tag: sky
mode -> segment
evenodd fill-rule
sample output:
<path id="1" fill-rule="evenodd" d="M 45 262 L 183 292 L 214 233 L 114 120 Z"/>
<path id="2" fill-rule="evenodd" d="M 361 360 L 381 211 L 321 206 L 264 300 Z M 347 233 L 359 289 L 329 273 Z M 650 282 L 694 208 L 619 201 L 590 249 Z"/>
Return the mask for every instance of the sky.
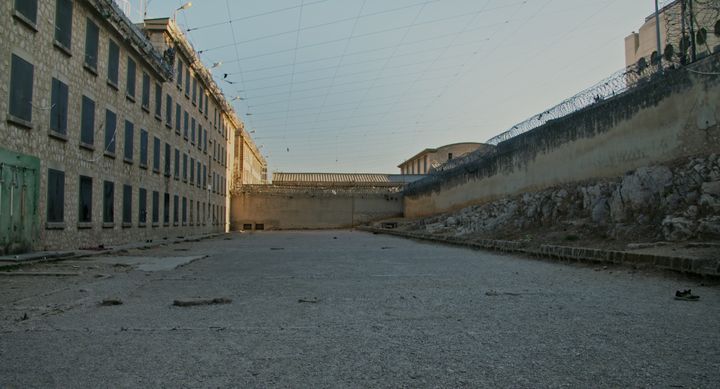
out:
<path id="1" fill-rule="evenodd" d="M 483 142 L 609 76 L 624 66 L 624 37 L 641 26 L 645 18 L 655 10 L 653 0 L 195 0 L 190 8 L 176 12 L 178 21 L 206 66 L 222 63 L 211 70 L 217 82 L 232 104 L 267 160 L 269 172 L 334 172 L 399 173 L 398 165 L 421 150 L 458 142 Z M 169 17 L 185 0 L 117 0 L 131 2 L 130 17 L 137 21 L 146 7 L 148 18 Z"/>

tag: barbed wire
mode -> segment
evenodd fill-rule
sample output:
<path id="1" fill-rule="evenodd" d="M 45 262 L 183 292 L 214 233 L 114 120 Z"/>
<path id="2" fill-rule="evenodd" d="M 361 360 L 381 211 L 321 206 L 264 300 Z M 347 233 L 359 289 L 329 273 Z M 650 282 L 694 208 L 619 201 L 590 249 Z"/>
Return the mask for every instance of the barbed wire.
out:
<path id="1" fill-rule="evenodd" d="M 687 0 L 667 0 L 663 2 L 661 13 L 665 28 L 666 45 L 660 58 L 655 50 L 648 58 L 640 58 L 637 63 L 620 70 L 603 80 L 541 113 L 535 115 L 496 136 L 489 139 L 487 143 L 494 145 L 541 126 L 552 120 L 558 119 L 623 93 L 657 75 L 660 69 L 677 68 L 716 52 L 720 52 L 720 0 L 694 0 L 691 5 Z M 456 161 L 451 164 L 456 167 L 460 161 Z M 694 47 L 695 56 L 691 55 Z"/>

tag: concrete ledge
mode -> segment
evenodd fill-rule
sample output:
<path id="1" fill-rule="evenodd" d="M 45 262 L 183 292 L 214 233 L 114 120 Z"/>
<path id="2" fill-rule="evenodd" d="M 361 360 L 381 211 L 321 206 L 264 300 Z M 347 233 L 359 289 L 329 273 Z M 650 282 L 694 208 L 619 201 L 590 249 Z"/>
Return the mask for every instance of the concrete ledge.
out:
<path id="1" fill-rule="evenodd" d="M 668 270 L 686 274 L 710 277 L 720 277 L 720 260 L 667 256 L 610 250 L 576 247 L 549 245 L 542 245 L 538 248 L 527 248 L 525 242 L 486 239 L 470 240 L 454 237 L 440 237 L 429 234 L 409 232 L 365 226 L 361 226 L 356 229 L 368 232 L 379 233 L 414 239 L 488 250 L 523 254 L 551 259 L 595 264 L 604 263 L 645 266 L 663 270 Z"/>

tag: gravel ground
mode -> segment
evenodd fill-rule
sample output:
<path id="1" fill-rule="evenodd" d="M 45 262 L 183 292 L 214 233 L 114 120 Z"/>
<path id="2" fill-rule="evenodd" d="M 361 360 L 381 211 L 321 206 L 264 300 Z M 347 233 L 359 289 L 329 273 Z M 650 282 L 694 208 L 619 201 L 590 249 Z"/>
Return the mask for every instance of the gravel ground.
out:
<path id="1" fill-rule="evenodd" d="M 361 232 L 325 231 L 321 232 L 270 232 L 246 234 L 127 252 L 134 258 L 130 266 L 93 258 L 24 268 L 24 272 L 44 275 L 0 276 L 0 387 L 298 387 L 720 387 L 720 287 L 699 280 L 613 267 L 602 269 L 424 243 Z M 137 258 L 206 256 L 171 270 L 141 271 Z M 172 306 L 175 299 L 230 298 L 232 303 L 186 307 Z M 673 301 L 674 290 L 690 288 L 702 298 L 697 302 Z M 107 298 L 122 300 L 122 305 L 103 306 L 98 303 Z"/>

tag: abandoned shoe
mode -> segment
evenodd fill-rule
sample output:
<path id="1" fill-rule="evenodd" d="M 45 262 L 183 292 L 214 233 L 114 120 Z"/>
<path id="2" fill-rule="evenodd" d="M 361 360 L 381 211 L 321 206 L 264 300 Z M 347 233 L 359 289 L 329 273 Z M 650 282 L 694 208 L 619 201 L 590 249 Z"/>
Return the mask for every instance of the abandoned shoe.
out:
<path id="1" fill-rule="evenodd" d="M 696 295 L 693 295 L 690 289 L 682 291 L 676 291 L 675 298 L 676 300 L 691 301 L 695 301 L 699 300 L 700 297 Z"/>

